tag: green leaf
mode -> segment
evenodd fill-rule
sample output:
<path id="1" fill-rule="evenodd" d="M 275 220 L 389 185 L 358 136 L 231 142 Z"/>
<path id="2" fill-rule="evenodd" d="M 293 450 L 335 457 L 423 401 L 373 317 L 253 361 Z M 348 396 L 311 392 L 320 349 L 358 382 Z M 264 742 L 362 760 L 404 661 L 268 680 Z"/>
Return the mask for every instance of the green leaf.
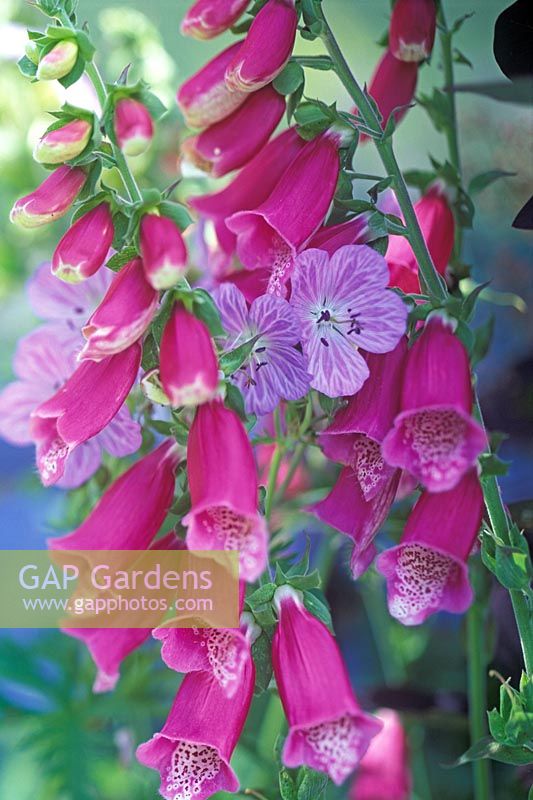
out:
<path id="1" fill-rule="evenodd" d="M 368 246 L 375 250 L 381 255 L 385 256 L 388 246 L 388 236 L 379 236 L 379 237 L 368 242 Z"/>
<path id="2" fill-rule="evenodd" d="M 402 174 L 405 180 L 408 185 L 417 187 L 423 194 L 429 185 L 435 180 L 436 176 L 435 172 L 428 170 L 408 170 Z"/>
<path id="3" fill-rule="evenodd" d="M 313 55 L 309 56 L 293 56 L 293 61 L 302 66 L 322 71 L 326 71 L 334 69 L 334 64 L 331 58 L 326 55 Z"/>
<path id="4" fill-rule="evenodd" d="M 453 59 L 454 63 L 461 64 L 469 67 L 473 70 L 473 64 L 458 48 L 454 48 L 453 53 Z"/>
<path id="5" fill-rule="evenodd" d="M 462 755 L 452 766 L 460 766 L 464 764 L 484 758 L 488 758 L 503 763 L 519 766 L 533 763 L 533 751 L 527 747 L 512 747 L 500 744 L 490 737 L 485 737 L 477 742 Z"/>
<path id="6" fill-rule="evenodd" d="M 329 781 L 328 776 L 314 771 L 307 767 L 300 768 L 298 776 L 298 785 L 297 800 L 325 800 L 325 792 L 328 786 Z"/>
<path id="7" fill-rule="evenodd" d="M 286 768 L 282 768 L 279 773 L 279 787 L 282 800 L 297 800 L 297 788 L 294 780 Z"/>
<path id="8" fill-rule="evenodd" d="M 225 405 L 236 413 L 243 422 L 247 422 L 247 415 L 245 410 L 244 399 L 241 392 L 237 386 L 230 381 L 226 381 L 225 388 Z"/>
<path id="9" fill-rule="evenodd" d="M 172 219 L 179 228 L 183 231 L 192 223 L 192 219 L 187 209 L 184 205 L 166 200 L 160 203 L 159 206 L 160 213 L 164 216 Z"/>
<path id="10" fill-rule="evenodd" d="M 320 590 L 310 590 L 304 592 L 304 604 L 308 611 L 321 621 L 332 631 L 333 629 L 331 614 L 328 606 L 325 600 L 324 596 Z"/>
<path id="11" fill-rule="evenodd" d="M 25 77 L 32 78 L 36 76 L 37 69 L 37 65 L 32 62 L 27 56 L 23 56 L 18 62 L 18 67 L 20 71 Z"/>
<path id="12" fill-rule="evenodd" d="M 485 357 L 489 350 L 493 335 L 495 322 L 495 316 L 491 315 L 486 322 L 473 331 L 474 337 L 474 342 L 471 353 L 471 358 L 473 367 Z"/>
<path id="13" fill-rule="evenodd" d="M 514 177 L 517 173 L 497 169 L 484 172 L 477 175 L 471 180 L 468 186 L 468 194 L 474 196 L 478 194 L 497 180 L 504 177 Z"/>
<path id="14" fill-rule="evenodd" d="M 496 82 L 455 84 L 453 91 L 457 92 L 464 92 L 477 94 L 489 97 L 498 101 L 518 104 L 531 105 L 531 80 L 528 76 L 520 79 L 516 79 L 512 82 Z"/>
<path id="15" fill-rule="evenodd" d="M 259 695 L 267 690 L 272 678 L 273 671 L 271 653 L 272 647 L 271 638 L 264 629 L 261 634 L 252 646 L 252 655 L 255 663 L 256 671 L 256 680 L 254 694 Z"/>
<path id="16" fill-rule="evenodd" d="M 193 290 L 194 314 L 206 324 L 209 329 L 212 336 L 223 336 L 225 332 L 222 325 L 218 309 L 211 295 L 205 289 L 200 288 Z"/>
<path id="17" fill-rule="evenodd" d="M 463 300 L 461 306 L 461 317 L 465 322 L 469 322 L 473 315 L 479 295 L 491 283 L 488 281 L 477 285 Z"/>
<path id="18" fill-rule="evenodd" d="M 130 246 L 125 248 L 120 252 L 111 257 L 106 264 L 107 267 L 116 272 L 117 272 L 130 261 L 138 257 L 138 254 L 136 248 Z"/>
<path id="19" fill-rule="evenodd" d="M 490 453 L 492 454 L 482 454 L 479 458 L 482 472 L 480 477 L 484 478 L 492 476 L 501 476 L 507 474 L 509 467 L 509 463 L 502 460 L 496 454 Z"/>
<path id="20" fill-rule="evenodd" d="M 143 88 L 138 94 L 138 98 L 147 109 L 153 120 L 156 121 L 162 117 L 167 111 L 166 107 L 160 99 L 152 92 L 145 88 Z"/>
<path id="21" fill-rule="evenodd" d="M 275 583 L 268 583 L 261 586 L 246 598 L 246 603 L 252 612 L 256 607 L 272 601 L 277 587 Z"/>
<path id="22" fill-rule="evenodd" d="M 238 368 L 243 364 L 253 351 L 255 345 L 260 337 L 256 335 L 240 345 L 236 348 L 223 354 L 219 360 L 219 366 L 226 376 L 229 376 L 235 373 Z"/>
<path id="23" fill-rule="evenodd" d="M 468 12 L 463 15 L 455 20 L 452 25 L 449 32 L 452 36 L 459 31 L 465 22 L 469 19 L 474 16 L 474 12 Z"/>
<path id="24" fill-rule="evenodd" d="M 143 349 L 141 366 L 144 371 L 147 372 L 157 367 L 159 362 L 159 354 L 156 341 L 151 333 L 145 338 L 143 345 Z"/>
<path id="25" fill-rule="evenodd" d="M 296 589 L 303 591 L 318 588 L 321 584 L 320 574 L 318 570 L 315 570 L 310 573 L 303 575 L 290 576 L 287 578 L 287 582 Z"/>
<path id="26" fill-rule="evenodd" d="M 431 95 L 421 95 L 418 99 L 419 104 L 425 109 L 437 131 L 445 131 L 451 124 L 451 110 L 449 96 L 440 90 L 435 88 Z"/>
<path id="27" fill-rule="evenodd" d="M 273 85 L 277 92 L 283 95 L 289 95 L 296 91 L 300 85 L 304 83 L 305 78 L 303 68 L 295 61 L 291 59 L 282 71 L 273 82 Z"/>

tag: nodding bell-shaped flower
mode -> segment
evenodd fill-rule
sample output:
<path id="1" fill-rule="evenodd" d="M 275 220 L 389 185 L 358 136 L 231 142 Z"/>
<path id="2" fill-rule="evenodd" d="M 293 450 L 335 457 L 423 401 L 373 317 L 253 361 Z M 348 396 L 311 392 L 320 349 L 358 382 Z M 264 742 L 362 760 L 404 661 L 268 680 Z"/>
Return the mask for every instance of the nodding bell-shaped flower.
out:
<path id="1" fill-rule="evenodd" d="M 483 496 L 476 469 L 471 469 L 452 490 L 437 493 L 423 492 L 409 516 L 402 536 L 398 545 L 380 554 L 376 561 L 377 570 L 387 579 L 388 604 L 391 615 L 406 626 L 418 625 L 434 613 L 441 610 L 462 614 L 471 604 L 473 595 L 468 576 L 467 560 L 475 544 L 481 523 L 483 511 Z"/>
<path id="2" fill-rule="evenodd" d="M 91 137 L 92 131 L 92 124 L 86 120 L 78 119 L 72 121 L 61 127 L 46 133 L 40 138 L 34 149 L 33 157 L 38 163 L 53 164 L 59 164 L 71 160 L 81 154 L 86 147 Z"/>
<path id="3" fill-rule="evenodd" d="M 308 248 L 314 248 L 324 250 L 331 256 L 342 246 L 354 244 L 364 244 L 369 241 L 370 231 L 368 223 L 368 214 L 362 213 L 345 222 L 334 225 L 326 226 L 322 226 L 310 240 L 308 244 Z"/>
<path id="4" fill-rule="evenodd" d="M 226 118 L 196 136 L 185 139 L 181 145 L 181 151 L 185 158 L 215 177 L 219 177 L 246 164 L 261 150 L 280 121 L 285 109 L 285 99 L 269 85 L 249 96 L 243 105 Z"/>
<path id="5" fill-rule="evenodd" d="M 226 85 L 233 91 L 253 92 L 274 80 L 284 67 L 290 58 L 294 44 L 298 19 L 294 0 L 268 0 L 256 16 L 241 47 L 227 67 L 225 75 Z"/>
<path id="6" fill-rule="evenodd" d="M 473 400 L 468 354 L 463 345 L 453 332 L 451 325 L 437 314 L 429 318 L 422 333 L 409 351 L 403 381 L 400 410 L 394 421 L 394 426 L 384 439 L 382 447 L 383 456 L 388 464 L 407 470 L 431 492 L 439 492 L 451 490 L 472 466 L 486 445 L 486 437 L 482 427 L 471 417 Z"/>
<path id="7" fill-rule="evenodd" d="M 61 79 L 70 73 L 76 63 L 78 56 L 78 44 L 74 40 L 64 39 L 59 42 L 50 50 L 40 58 L 37 68 L 36 77 L 40 80 L 50 80 Z"/>
<path id="8" fill-rule="evenodd" d="M 227 220 L 227 226 L 237 237 L 237 254 L 246 268 L 270 267 L 272 292 L 283 294 L 282 286 L 290 276 L 294 258 L 298 252 L 309 240 L 324 221 L 336 188 L 340 165 L 338 148 L 340 143 L 339 135 L 330 130 L 306 144 L 283 174 L 266 200 L 254 209 L 238 212 Z"/>
<path id="9" fill-rule="evenodd" d="M 109 203 L 103 202 L 79 218 L 68 230 L 61 239 L 54 252 L 52 263 L 52 272 L 59 278 L 68 283 L 79 283 L 94 274 L 103 264 L 113 241 L 114 229 Z"/>
<path id="10" fill-rule="evenodd" d="M 176 303 L 161 337 L 159 377 L 164 391 L 172 406 L 196 406 L 213 399 L 217 393 L 218 381 L 218 362 L 212 338 L 206 324 L 185 308 L 182 303 Z"/>
<path id="11" fill-rule="evenodd" d="M 135 380 L 139 369 L 142 351 L 140 345 L 136 343 L 120 354 L 106 358 L 98 363 L 91 361 L 83 362 L 59 390 L 56 394 L 40 405 L 31 415 L 30 431 L 33 439 L 37 442 L 37 464 L 43 485 L 49 486 L 57 482 L 63 475 L 67 456 L 78 445 L 90 439 L 104 429 L 121 408 Z"/>
<path id="12" fill-rule="evenodd" d="M 413 62 L 400 61 L 387 50 L 379 62 L 371 79 L 368 92 L 375 101 L 382 117 L 382 125 L 384 129 L 393 110 L 396 123 L 400 122 L 407 112 L 409 106 L 413 100 L 416 88 L 418 73 L 418 65 Z M 368 136 L 364 134 L 360 137 L 360 141 L 366 141 Z"/>
<path id="13" fill-rule="evenodd" d="M 183 19 L 180 29 L 182 34 L 199 39 L 210 39 L 215 37 L 232 27 L 248 5 L 249 0 L 198 0 L 191 7 Z"/>
<path id="14" fill-rule="evenodd" d="M 187 453 L 187 469 L 192 508 L 183 521 L 187 528 L 187 544 L 190 550 L 220 549 L 240 551 L 240 578 L 251 583 L 264 571 L 267 555 L 267 531 L 265 522 L 258 512 L 258 477 L 252 449 L 246 430 L 236 413 L 224 407 L 221 401 L 215 400 L 199 407 L 190 430 Z"/>
<path id="15" fill-rule="evenodd" d="M 103 299 L 82 329 L 83 336 L 88 340 L 77 358 L 81 360 L 99 361 L 110 355 L 120 353 L 139 339 L 149 326 L 158 306 L 159 294 L 146 280 L 141 259 L 136 258 L 129 262 L 116 274 Z"/>
<path id="16" fill-rule="evenodd" d="M 183 83 L 177 93 L 177 103 L 184 116 L 188 126 L 194 128 L 205 128 L 212 125 L 228 116 L 240 106 L 246 99 L 246 93 L 241 91 L 230 91 L 226 85 L 224 77 L 228 66 L 241 47 L 241 42 L 237 42 L 220 53 L 197 72 Z"/>
<path id="17" fill-rule="evenodd" d="M 335 486 L 326 498 L 312 506 L 310 510 L 321 520 L 350 536 L 354 543 L 351 560 L 351 567 L 354 578 L 359 577 L 371 563 L 376 552 L 373 540 L 394 501 L 400 478 L 400 471 L 386 464 L 381 451 L 381 443 L 391 426 L 399 408 L 401 384 L 407 352 L 407 341 L 403 336 L 395 350 L 385 354 L 367 354 L 367 360 L 370 376 L 359 392 L 350 398 L 348 404 L 337 413 L 331 425 L 320 434 L 320 444 L 328 457 L 345 465 Z"/>
<path id="18" fill-rule="evenodd" d="M 354 782 L 350 791 L 349 800 L 410 800 L 412 781 L 407 738 L 399 714 L 391 709 L 384 708 L 375 713 L 383 723 L 383 728 L 371 742 L 369 747 L 359 766 Z"/>
<path id="19" fill-rule="evenodd" d="M 102 693 L 111 691 L 115 688 L 120 676 L 120 667 L 125 658 L 144 643 L 150 636 L 153 631 L 149 628 L 62 628 L 63 632 L 84 642 L 97 668 L 97 672 L 93 687 L 93 692 Z M 173 455 L 166 459 L 162 454 L 159 461 L 152 464 L 157 475 L 168 485 L 173 487 L 174 471 L 172 465 Z M 172 531 L 152 544 L 150 549 L 159 550 L 168 550 L 179 549 L 180 542 Z M 142 498 L 145 486 L 139 486 L 139 494 Z M 170 504 L 163 504 L 162 508 L 167 512 Z M 146 483 L 148 487 L 153 479 L 151 474 Z M 168 475 L 171 481 L 165 481 Z M 171 491 L 170 497 L 172 501 L 173 495 Z M 164 473 L 161 468 L 164 464 Z M 177 452 L 175 446 L 173 452 Z"/>
<path id="20" fill-rule="evenodd" d="M 213 673 L 204 671 L 192 672 L 185 676 L 168 717 L 161 731 L 137 748 L 137 758 L 141 763 L 160 772 L 160 793 L 165 800 L 175 800 L 179 798 L 193 798 L 197 800 L 206 800 L 219 791 L 236 792 L 239 788 L 239 782 L 229 763 L 245 723 L 251 703 L 255 679 L 255 668 L 251 657 L 245 663 L 237 691 L 232 698 L 228 698 Z"/>
<path id="21" fill-rule="evenodd" d="M 418 62 L 422 61 L 430 56 L 434 43 L 436 27 L 436 5 L 435 0 L 397 0 L 393 6 L 390 23 L 388 48 L 394 57 L 405 62 Z"/>
<path id="22" fill-rule="evenodd" d="M 181 233 L 174 221 L 166 217 L 155 214 L 145 214 L 142 218 L 140 226 L 140 247 L 146 280 L 157 291 L 172 288 L 183 276 L 186 271 L 187 257 L 187 249 Z"/>
<path id="23" fill-rule="evenodd" d="M 64 165 L 59 167 L 47 177 L 35 191 L 17 200 L 10 213 L 10 218 L 12 222 L 26 228 L 35 228 L 49 223 L 63 216 L 69 209 L 84 185 L 87 177 L 85 171 L 77 166 L 73 168 Z"/>
<path id="24" fill-rule="evenodd" d="M 120 99 L 115 105 L 114 116 L 114 130 L 117 142 L 121 150 L 128 156 L 138 156 L 145 152 L 152 141 L 154 133 L 153 122 L 149 112 L 143 104 L 133 98 L 129 97 Z"/>
<path id="25" fill-rule="evenodd" d="M 301 594 L 288 585 L 277 588 L 274 599 L 278 612 L 279 622 L 274 636 L 272 654 L 275 678 L 289 725 L 289 733 L 283 750 L 282 759 L 285 766 L 293 768 L 305 765 L 327 774 L 336 785 L 341 785 L 354 770 L 365 753 L 372 738 L 378 734 L 382 726 L 380 721 L 362 711 L 355 697 L 344 662 L 335 640 L 324 624 L 309 613 L 304 606 Z"/>

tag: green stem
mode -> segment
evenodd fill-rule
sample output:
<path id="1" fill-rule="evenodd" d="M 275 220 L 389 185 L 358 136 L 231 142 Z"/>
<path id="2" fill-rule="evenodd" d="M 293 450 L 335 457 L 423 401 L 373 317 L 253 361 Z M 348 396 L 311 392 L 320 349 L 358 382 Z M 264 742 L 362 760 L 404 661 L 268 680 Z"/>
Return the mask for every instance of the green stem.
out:
<path id="1" fill-rule="evenodd" d="M 274 412 L 274 420 L 276 439 L 276 446 L 271 461 L 269 470 L 265 500 L 265 517 L 268 522 L 271 515 L 276 491 L 276 487 L 284 449 L 284 445 L 281 426 L 280 410 L 279 405 Z"/>
<path id="2" fill-rule="evenodd" d="M 276 494 L 276 500 L 281 501 L 284 497 L 304 456 L 307 445 L 305 442 L 299 442 L 295 449 L 290 462 L 287 473 L 279 489 Z"/>
<path id="3" fill-rule="evenodd" d="M 483 580 L 483 567 L 478 559 L 472 565 L 472 576 L 476 597 L 467 614 L 467 639 L 468 695 L 470 739 L 472 745 L 487 735 L 486 707 L 487 693 L 486 659 L 485 655 L 487 647 L 486 636 L 486 621 L 484 600 L 481 584 Z M 474 800 L 490 800 L 491 794 L 491 783 L 490 762 L 484 758 L 472 762 L 474 785 Z"/>
<path id="4" fill-rule="evenodd" d="M 436 270 L 422 233 L 402 174 L 395 156 L 391 139 L 375 138 L 374 142 L 388 175 L 393 177 L 396 196 L 408 230 L 408 238 L 418 263 L 422 281 L 430 295 L 438 302 L 447 299 L 447 289 Z M 334 63 L 336 72 L 338 76 L 358 108 L 358 112 L 364 121 L 366 126 L 375 133 L 377 137 L 381 137 L 382 131 L 380 121 L 373 107 L 352 73 L 321 9 L 320 11 L 323 28 L 321 36 L 328 52 Z"/>

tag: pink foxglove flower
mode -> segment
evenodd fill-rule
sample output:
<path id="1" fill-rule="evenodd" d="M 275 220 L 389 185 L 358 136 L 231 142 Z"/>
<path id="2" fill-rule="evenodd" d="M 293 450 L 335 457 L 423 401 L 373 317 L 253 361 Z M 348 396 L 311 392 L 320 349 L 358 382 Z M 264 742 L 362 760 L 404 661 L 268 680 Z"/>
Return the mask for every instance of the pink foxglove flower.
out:
<path id="1" fill-rule="evenodd" d="M 251 445 L 246 430 L 236 413 L 224 407 L 220 401 L 213 401 L 199 407 L 189 433 L 187 453 L 187 469 L 192 508 L 183 521 L 187 528 L 187 544 L 190 550 L 220 549 L 238 550 L 240 554 L 240 575 L 242 580 L 253 581 L 264 571 L 267 554 L 267 531 L 265 522 L 258 512 L 258 485 L 257 472 Z"/>
<path id="2" fill-rule="evenodd" d="M 367 214 L 362 213 L 345 222 L 329 226 L 322 226 L 309 241 L 308 248 L 314 248 L 326 251 L 331 256 L 342 246 L 353 244 L 365 244 L 369 239 L 370 232 Z"/>
<path id="3" fill-rule="evenodd" d="M 184 17 L 180 27 L 182 34 L 194 37 L 198 39 L 211 39 L 231 28 L 244 11 L 250 0 L 196 0 Z"/>
<path id="4" fill-rule="evenodd" d="M 290 276 L 296 254 L 308 241 L 324 221 L 335 191 L 340 167 L 338 149 L 340 141 L 338 134 L 329 131 L 304 145 L 300 153 L 285 171 L 266 200 L 254 209 L 238 212 L 227 220 L 227 227 L 237 235 L 237 255 L 247 268 L 269 267 L 271 271 L 271 291 L 277 294 L 284 294 L 284 285 Z"/>
<path id="5" fill-rule="evenodd" d="M 393 110 L 397 125 L 405 115 L 414 98 L 418 75 L 418 65 L 413 62 L 400 61 L 387 50 L 379 62 L 371 79 L 368 92 L 375 101 L 383 118 L 382 125 L 384 129 Z M 362 134 L 361 141 L 367 140 L 367 136 Z"/>
<path id="6" fill-rule="evenodd" d="M 407 800 L 411 799 L 412 781 L 407 738 L 399 714 L 391 709 L 383 708 L 375 714 L 383 723 L 383 728 L 371 742 L 369 747 L 359 766 L 354 782 L 350 791 L 350 800 Z"/>
<path id="7" fill-rule="evenodd" d="M 300 326 L 292 308 L 286 300 L 269 295 L 264 295 L 254 300 L 248 310 L 244 296 L 235 285 L 227 282 L 214 291 L 214 297 L 220 312 L 223 326 L 229 335 L 227 349 L 233 349 L 254 337 L 258 337 L 248 358 L 231 377 L 243 394 L 247 413 L 262 415 L 274 410 L 280 400 L 297 400 L 308 392 L 310 377 L 307 372 L 305 358 L 296 347 L 300 339 Z"/>
<path id="8" fill-rule="evenodd" d="M 165 800 L 181 800 L 185 798 L 205 800 L 219 791 L 236 792 L 239 788 L 239 782 L 229 763 L 245 723 L 251 702 L 255 680 L 255 667 L 251 658 L 246 661 L 236 694 L 229 699 L 214 675 L 209 672 L 193 672 L 185 676 L 166 722 L 161 731 L 137 749 L 137 758 L 142 764 L 159 771 L 161 778 L 160 793 Z"/>
<path id="9" fill-rule="evenodd" d="M 347 670 L 335 640 L 323 623 L 310 614 L 303 605 L 300 593 L 286 585 L 277 589 L 275 600 L 279 616 L 279 623 L 274 636 L 272 653 L 275 678 L 289 725 L 289 733 L 284 746 L 282 758 L 285 765 L 292 768 L 304 765 L 327 774 L 336 785 L 341 785 L 354 770 L 368 748 L 370 741 L 381 729 L 382 723 L 360 709 L 349 680 Z"/>
<path id="10" fill-rule="evenodd" d="M 350 536 L 355 541 L 350 565 L 355 579 L 364 572 L 375 556 L 374 537 L 389 511 L 396 494 L 401 472 L 386 464 L 381 453 L 381 443 L 391 426 L 399 406 L 402 377 L 407 349 L 407 341 L 403 336 L 394 350 L 384 355 L 369 354 L 366 361 L 371 375 L 358 393 L 349 399 L 348 404 L 337 413 L 331 425 L 320 434 L 320 442 L 326 455 L 346 466 L 330 494 L 311 509 L 320 519 Z"/>
<path id="11" fill-rule="evenodd" d="M 87 120 L 77 119 L 61 127 L 46 133 L 40 138 L 35 147 L 33 155 L 35 160 L 40 163 L 51 164 L 60 164 L 76 157 L 81 154 L 86 147 L 91 137 L 92 131 L 92 126 Z"/>
<path id="12" fill-rule="evenodd" d="M 284 67 L 291 55 L 294 44 L 298 19 L 294 0 L 269 0 L 256 15 L 241 47 L 227 67 L 225 75 L 226 84 L 233 91 L 253 92 L 274 80 Z"/>
<path id="13" fill-rule="evenodd" d="M 168 439 L 147 455 L 138 460 L 117 478 L 104 493 L 83 523 L 74 531 L 64 536 L 47 540 L 50 549 L 63 550 L 144 550 L 149 547 L 164 521 L 174 498 L 175 472 L 177 465 L 181 459 L 179 446 L 172 440 Z"/>
<path id="14" fill-rule="evenodd" d="M 68 230 L 61 239 L 55 250 L 52 261 L 52 271 L 55 276 L 68 283 L 77 283 L 93 275 L 103 264 L 113 241 L 114 229 L 110 208 L 108 203 L 103 202 L 79 218 Z"/>
<path id="15" fill-rule="evenodd" d="M 247 94 L 241 91 L 230 92 L 224 80 L 226 69 L 240 49 L 242 42 L 237 42 L 220 53 L 197 72 L 183 83 L 177 93 L 177 103 L 184 116 L 188 126 L 194 128 L 204 128 L 212 125 L 228 116 L 233 112 L 245 101 Z"/>
<path id="16" fill-rule="evenodd" d="M 434 493 L 423 492 L 409 516 L 399 545 L 383 552 L 376 560 L 377 570 L 387 578 L 388 604 L 391 615 L 405 625 L 418 625 L 434 613 L 441 610 L 462 614 L 471 604 L 473 595 L 468 576 L 467 560 L 475 544 L 481 523 L 483 511 L 483 496 L 476 470 L 472 468 L 450 491 Z"/>
<path id="17" fill-rule="evenodd" d="M 186 271 L 187 257 L 187 249 L 180 231 L 174 221 L 166 217 L 155 214 L 145 214 L 142 218 L 140 226 L 140 245 L 143 265 L 146 279 L 151 286 L 158 291 L 172 288 L 182 278 Z"/>
<path id="18" fill-rule="evenodd" d="M 145 152 L 153 138 L 154 132 L 152 119 L 148 110 L 141 102 L 129 97 L 121 99 L 115 104 L 114 129 L 117 142 L 121 150 L 128 156 L 138 156 Z"/>
<path id="19" fill-rule="evenodd" d="M 59 390 L 31 413 L 30 434 L 37 443 L 37 465 L 44 485 L 48 486 L 57 482 L 64 474 L 66 458 L 75 448 L 98 434 L 111 422 L 122 406 L 134 382 L 140 365 L 141 347 L 136 343 L 117 355 L 109 357 L 99 362 L 87 361 L 82 363 Z"/>
<path id="20" fill-rule="evenodd" d="M 159 294 L 146 280 L 141 259 L 135 258 L 124 266 L 115 276 L 104 298 L 82 329 L 83 334 L 87 341 L 79 356 L 80 360 L 90 360 L 99 361 L 109 356 L 122 352 L 139 339 L 149 326 L 158 306 Z"/>
<path id="21" fill-rule="evenodd" d="M 64 77 L 70 73 L 76 63 L 78 56 L 78 44 L 73 40 L 63 39 L 44 55 L 40 58 L 37 69 L 36 77 L 40 80 L 58 80 Z"/>
<path id="22" fill-rule="evenodd" d="M 389 273 L 385 259 L 368 246 L 348 245 L 340 248 L 330 259 L 326 252 L 315 249 L 305 250 L 297 259 L 292 281 L 291 303 L 301 324 L 303 349 L 308 358 L 309 370 L 313 377 L 311 385 L 331 398 L 355 394 L 363 385 L 369 374 L 368 366 L 359 349 L 363 349 L 371 353 L 386 353 L 394 349 L 405 331 L 408 308 L 399 297 L 387 288 Z"/>
<path id="23" fill-rule="evenodd" d="M 418 62 L 422 61 L 430 56 L 433 46 L 436 28 L 436 15 L 437 11 L 435 0 L 397 0 L 392 9 L 389 32 L 389 50 L 395 58 L 408 62 Z"/>
<path id="24" fill-rule="evenodd" d="M 269 85 L 251 95 L 244 104 L 229 116 L 195 136 L 185 139 L 181 145 L 181 152 L 186 158 L 200 168 L 216 177 L 220 177 L 246 164 L 261 150 L 280 121 L 285 109 L 285 99 Z"/>
<path id="25" fill-rule="evenodd" d="M 161 340 L 159 377 L 164 391 L 172 406 L 196 406 L 213 399 L 217 392 L 218 382 L 218 362 L 213 342 L 209 330 L 204 322 L 185 309 L 182 303 L 176 303 L 164 330 Z"/>
<path id="26" fill-rule="evenodd" d="M 448 323 L 439 316 L 431 316 L 420 336 L 409 351 L 403 382 L 400 412 L 395 418 L 394 427 L 385 438 L 382 448 L 384 458 L 390 464 L 407 470 L 431 492 L 446 491 L 454 487 L 474 462 L 487 444 L 483 428 L 471 417 L 473 400 L 468 354 Z"/>
<path id="27" fill-rule="evenodd" d="M 440 275 L 444 275 L 451 256 L 454 244 L 454 231 L 455 227 L 454 218 L 444 189 L 439 184 L 435 184 L 413 205 L 423 235 L 434 264 Z M 406 292 L 419 293 L 420 289 L 418 274 L 418 264 L 413 251 L 406 237 L 393 235 L 389 239 L 385 257 L 389 266 L 391 276 L 390 285 L 398 287 Z"/>
<path id="28" fill-rule="evenodd" d="M 219 223 L 217 227 L 217 236 L 225 253 L 233 254 L 237 237 L 226 227 L 225 220 L 236 212 L 249 208 L 255 208 L 265 201 L 289 166 L 304 148 L 306 143 L 298 134 L 294 128 L 289 128 L 270 141 L 237 175 L 225 188 L 215 193 L 191 198 L 190 204 L 200 214 Z"/>
<path id="29" fill-rule="evenodd" d="M 261 633 L 261 629 L 255 624 L 253 616 L 247 612 L 241 613 L 240 628 L 231 629 L 160 627 L 153 631 L 154 638 L 162 642 L 161 657 L 167 666 L 181 673 L 200 671 L 211 672 L 228 698 L 234 697 L 239 689 L 243 671 L 251 658 L 251 646 Z M 241 611 L 244 598 L 244 588 L 245 584 L 241 584 L 240 599 Z"/>
<path id="30" fill-rule="evenodd" d="M 115 688 L 120 676 L 120 667 L 125 658 L 142 645 L 150 636 L 153 631 L 149 628 L 62 628 L 63 632 L 84 642 L 97 668 L 97 673 L 93 686 L 93 692 L 102 693 L 111 691 Z M 164 550 L 179 549 L 179 541 L 173 532 L 157 540 L 149 549 Z"/>
<path id="31" fill-rule="evenodd" d="M 85 171 L 77 166 L 73 168 L 64 165 L 59 167 L 50 174 L 35 191 L 17 200 L 12 209 L 10 215 L 11 221 L 25 228 L 35 228 L 49 223 L 63 216 L 69 209 L 84 185 L 87 177 Z"/>

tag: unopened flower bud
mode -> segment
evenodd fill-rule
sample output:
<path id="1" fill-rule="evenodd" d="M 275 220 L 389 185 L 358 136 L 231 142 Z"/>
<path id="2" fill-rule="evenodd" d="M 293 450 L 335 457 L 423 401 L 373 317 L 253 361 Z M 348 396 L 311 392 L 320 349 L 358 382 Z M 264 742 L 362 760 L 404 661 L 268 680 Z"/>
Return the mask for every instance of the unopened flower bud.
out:
<path id="1" fill-rule="evenodd" d="M 78 55 L 78 44 L 72 40 L 65 39 L 59 42 L 45 55 L 40 60 L 38 66 L 36 75 L 39 80 L 58 80 L 69 74 L 75 65 Z"/>
<path id="2" fill-rule="evenodd" d="M 152 140 L 154 131 L 152 118 L 144 105 L 140 102 L 132 98 L 123 98 L 117 102 L 115 107 L 114 130 L 118 145 L 127 156 L 137 156 L 145 152 Z"/>
<path id="3" fill-rule="evenodd" d="M 108 204 L 103 202 L 78 219 L 68 230 L 61 239 L 54 253 L 52 263 L 52 272 L 59 278 L 66 282 L 73 283 L 79 283 L 94 274 L 103 264 L 113 240 L 114 234 L 114 229 L 111 212 Z"/>
<path id="4" fill-rule="evenodd" d="M 389 50 L 395 58 L 408 62 L 419 62 L 429 57 L 431 53 L 435 37 L 436 23 L 436 7 L 435 0 L 397 0 L 394 5 L 391 16 L 389 36 Z"/>
<path id="5" fill-rule="evenodd" d="M 164 290 L 175 286 L 186 270 L 187 250 L 180 231 L 176 225 L 171 219 L 155 214 L 145 214 L 142 219 L 140 227 L 140 244 L 143 263 L 146 279 L 154 289 Z"/>
<path id="6" fill-rule="evenodd" d="M 91 137 L 92 131 L 92 126 L 87 120 L 77 119 L 61 127 L 44 134 L 37 143 L 34 150 L 34 158 L 38 163 L 59 164 L 71 160 L 81 154 L 86 147 Z"/>
<path id="7" fill-rule="evenodd" d="M 85 171 L 81 168 L 64 165 L 59 167 L 33 192 L 17 200 L 10 213 L 10 218 L 12 222 L 26 228 L 33 228 L 42 226 L 62 216 L 67 212 L 79 193 L 87 178 Z"/>
<path id="8" fill-rule="evenodd" d="M 211 39 L 228 29 L 234 24 L 244 11 L 250 0 L 197 0 L 186 14 L 181 24 L 181 33 L 199 39 Z"/>

